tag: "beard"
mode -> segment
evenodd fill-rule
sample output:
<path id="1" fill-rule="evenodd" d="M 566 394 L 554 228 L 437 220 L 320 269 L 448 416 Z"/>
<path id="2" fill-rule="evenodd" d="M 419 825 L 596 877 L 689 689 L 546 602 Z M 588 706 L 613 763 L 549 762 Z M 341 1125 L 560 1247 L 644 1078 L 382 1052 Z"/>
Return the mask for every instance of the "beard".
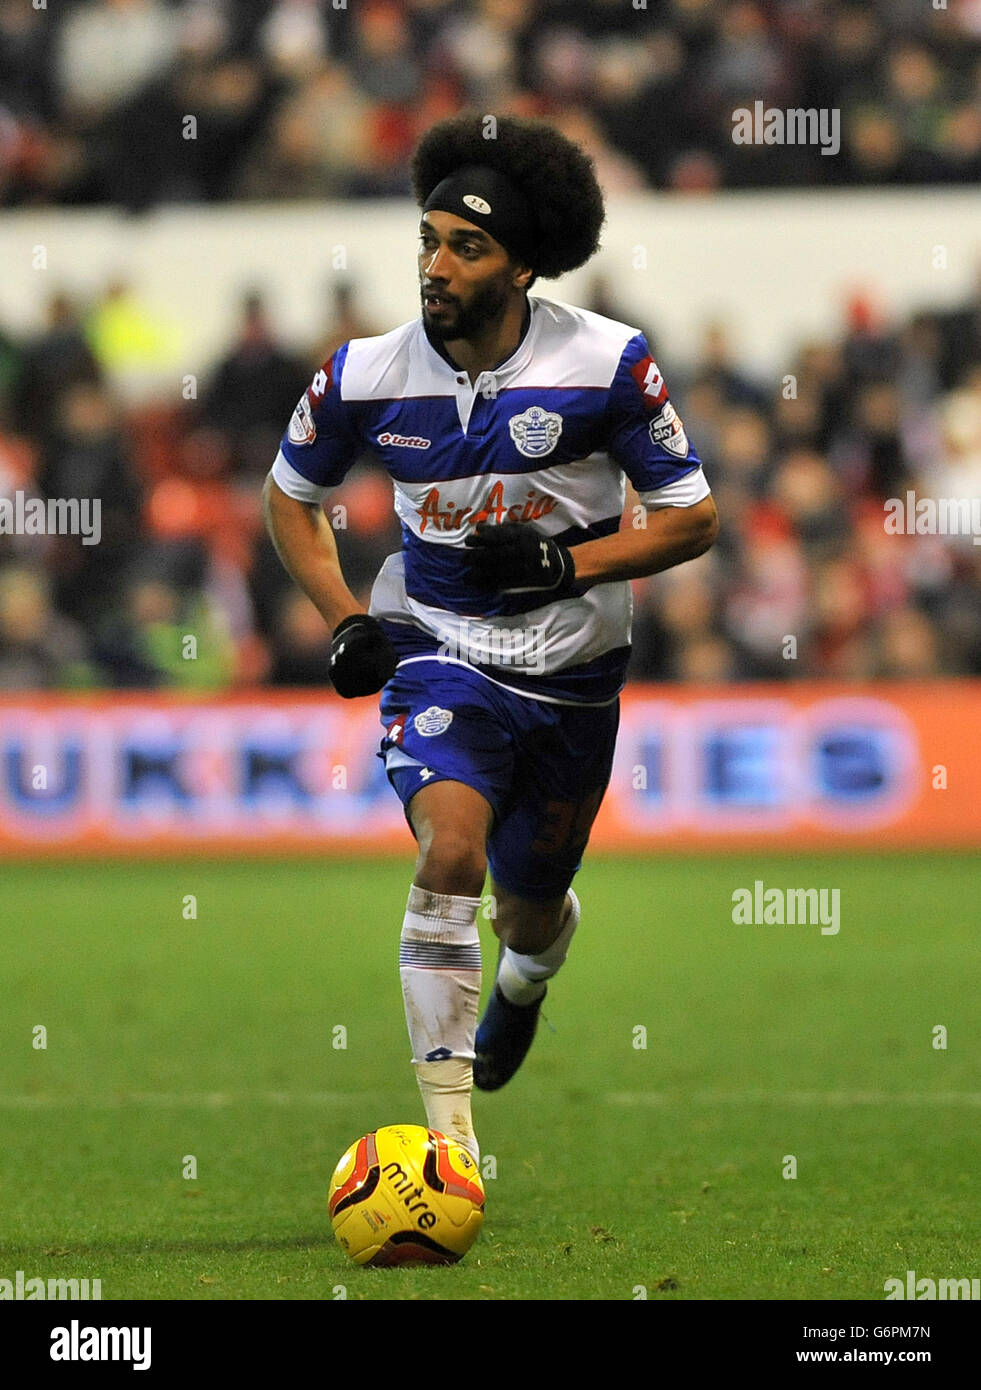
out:
<path id="1" fill-rule="evenodd" d="M 423 320 L 431 335 L 441 341 L 450 341 L 458 339 L 471 340 L 479 337 L 491 326 L 502 317 L 508 302 L 509 290 L 507 283 L 500 281 L 491 281 L 475 293 L 469 304 L 461 307 L 457 301 L 437 319 L 428 314 L 423 301 Z"/>

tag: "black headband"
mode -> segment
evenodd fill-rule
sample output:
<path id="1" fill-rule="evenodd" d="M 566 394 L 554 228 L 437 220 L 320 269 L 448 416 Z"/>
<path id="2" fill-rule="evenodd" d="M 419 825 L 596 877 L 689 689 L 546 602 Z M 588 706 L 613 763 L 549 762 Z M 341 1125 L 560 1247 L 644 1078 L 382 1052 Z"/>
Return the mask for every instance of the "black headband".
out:
<path id="1" fill-rule="evenodd" d="M 449 212 L 484 230 L 504 247 L 514 259 L 532 268 L 537 255 L 540 235 L 532 209 L 526 197 L 505 174 L 486 166 L 468 166 L 447 176 L 432 190 L 423 207 L 423 213 L 433 210 Z"/>

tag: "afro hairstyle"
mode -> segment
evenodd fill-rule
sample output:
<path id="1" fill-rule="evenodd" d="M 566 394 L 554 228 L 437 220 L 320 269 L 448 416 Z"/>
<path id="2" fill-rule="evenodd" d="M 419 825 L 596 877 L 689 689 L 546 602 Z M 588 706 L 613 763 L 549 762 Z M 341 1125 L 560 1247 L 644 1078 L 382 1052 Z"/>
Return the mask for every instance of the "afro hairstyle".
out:
<path id="1" fill-rule="evenodd" d="M 487 115 L 466 112 L 439 122 L 422 137 L 413 157 L 411 169 L 414 196 L 421 207 L 441 180 L 464 166 L 485 165 L 505 174 L 529 200 L 540 230 L 539 249 L 532 267 L 535 278 L 553 279 L 586 263 L 599 247 L 599 236 L 605 217 L 603 198 L 592 159 L 569 139 L 544 122 L 508 116 L 495 117 L 495 138 L 487 138 Z"/>

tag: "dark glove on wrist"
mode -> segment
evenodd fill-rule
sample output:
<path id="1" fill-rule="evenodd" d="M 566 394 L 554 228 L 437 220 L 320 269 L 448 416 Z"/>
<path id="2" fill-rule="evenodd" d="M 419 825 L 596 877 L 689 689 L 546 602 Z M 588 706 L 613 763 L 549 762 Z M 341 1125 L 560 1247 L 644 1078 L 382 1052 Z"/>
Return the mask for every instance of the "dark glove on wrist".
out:
<path id="1" fill-rule="evenodd" d="M 366 614 L 354 614 L 341 621 L 335 628 L 331 642 L 330 673 L 335 690 L 345 699 L 373 694 L 380 690 L 394 674 L 399 659 L 396 651 L 377 620 Z"/>
<path id="2" fill-rule="evenodd" d="M 546 537 L 536 528 L 528 523 L 508 522 L 497 524 L 482 521 L 466 539 L 472 575 L 477 583 L 505 594 L 541 593 L 544 598 L 564 598 L 577 592 L 574 561 L 568 548 Z"/>

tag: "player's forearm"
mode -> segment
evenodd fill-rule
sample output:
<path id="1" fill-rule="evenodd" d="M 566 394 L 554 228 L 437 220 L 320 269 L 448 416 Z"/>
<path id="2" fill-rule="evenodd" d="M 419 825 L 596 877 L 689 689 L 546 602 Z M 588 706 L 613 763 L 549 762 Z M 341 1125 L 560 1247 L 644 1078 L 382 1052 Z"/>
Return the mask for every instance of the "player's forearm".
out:
<path id="1" fill-rule="evenodd" d="M 263 508 L 267 529 L 285 569 L 316 606 L 331 629 L 347 616 L 365 611 L 344 582 L 332 529 L 320 507 L 291 498 L 280 489 L 270 475 L 266 481 L 263 493 Z"/>
<path id="2" fill-rule="evenodd" d="M 718 529 L 718 518 L 712 497 L 707 497 L 690 508 L 666 507 L 646 514 L 647 527 L 622 530 L 613 535 L 573 547 L 570 552 L 574 558 L 577 582 L 591 584 L 641 578 L 670 568 L 694 558 L 708 550 L 715 540 Z"/>

